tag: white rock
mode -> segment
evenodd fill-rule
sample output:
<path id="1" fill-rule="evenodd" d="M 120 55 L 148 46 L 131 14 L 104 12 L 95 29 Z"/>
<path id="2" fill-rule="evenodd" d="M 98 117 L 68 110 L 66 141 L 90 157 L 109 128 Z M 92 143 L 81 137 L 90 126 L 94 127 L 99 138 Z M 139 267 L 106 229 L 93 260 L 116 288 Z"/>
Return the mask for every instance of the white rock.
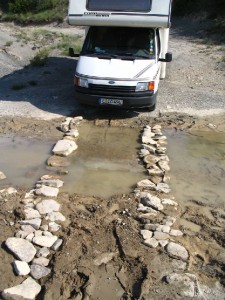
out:
<path id="1" fill-rule="evenodd" d="M 147 170 L 150 176 L 158 176 L 162 177 L 164 173 L 160 168 L 155 165 L 152 166 Z"/>
<path id="2" fill-rule="evenodd" d="M 74 138 L 77 138 L 79 135 L 79 131 L 76 129 L 73 129 L 69 130 L 67 133 L 66 131 L 66 136 L 70 136 Z"/>
<path id="3" fill-rule="evenodd" d="M 153 233 L 151 231 L 147 230 L 141 230 L 141 234 L 144 240 L 145 238 L 145 240 L 148 239 L 152 238 Z"/>
<path id="4" fill-rule="evenodd" d="M 171 190 L 168 184 L 164 183 L 158 183 L 156 187 L 156 190 L 163 193 L 170 193 Z"/>
<path id="5" fill-rule="evenodd" d="M 139 156 L 142 157 L 146 156 L 147 155 L 151 153 L 149 151 L 145 149 L 141 149 L 139 152 Z"/>
<path id="6" fill-rule="evenodd" d="M 46 224 L 47 225 L 43 225 L 39 228 L 44 231 L 48 231 L 48 225 Z"/>
<path id="7" fill-rule="evenodd" d="M 30 268 L 27 262 L 21 261 L 16 260 L 16 261 L 13 262 L 13 267 L 16 274 L 20 276 L 25 276 L 29 274 L 30 272 Z"/>
<path id="8" fill-rule="evenodd" d="M 166 225 L 163 225 L 161 231 L 165 233 L 169 233 L 171 229 L 171 227 Z"/>
<path id="9" fill-rule="evenodd" d="M 25 238 L 27 237 L 28 233 L 24 231 L 20 230 L 15 234 L 15 237 L 20 238 L 26 239 Z"/>
<path id="10" fill-rule="evenodd" d="M 71 154 L 73 152 L 78 148 L 77 143 L 76 145 L 75 141 L 67 140 L 59 140 L 53 149 L 54 150 L 52 150 L 55 155 L 67 156 Z"/>
<path id="11" fill-rule="evenodd" d="M 143 192 L 142 194 L 141 192 L 141 202 L 142 204 L 147 206 L 152 207 L 152 208 L 160 211 L 161 210 L 163 210 L 163 205 L 161 204 L 161 200 L 157 197 L 156 196 L 152 196 L 151 194 Z"/>
<path id="12" fill-rule="evenodd" d="M 5 243 L 8 249 L 19 259 L 26 262 L 30 262 L 34 257 L 37 251 L 33 245 L 28 241 L 24 239 L 18 238 L 8 238 Z"/>
<path id="13" fill-rule="evenodd" d="M 0 180 L 3 180 L 7 178 L 5 174 L 1 171 L 0 172 Z"/>
<path id="14" fill-rule="evenodd" d="M 32 226 L 35 230 L 38 230 L 40 227 L 41 223 L 41 219 L 40 218 L 36 218 L 34 219 L 24 220 L 20 221 L 20 224 L 23 225 L 28 225 Z"/>
<path id="15" fill-rule="evenodd" d="M 146 137 L 151 138 L 155 136 L 155 132 L 154 134 L 150 129 L 144 129 L 144 131 L 142 135 L 142 137 Z"/>
<path id="16" fill-rule="evenodd" d="M 62 213 L 58 212 L 52 212 L 48 214 L 47 213 L 46 220 L 50 220 L 51 222 L 55 222 L 60 221 L 64 222 L 66 219 L 63 215 Z"/>
<path id="17" fill-rule="evenodd" d="M 145 180 L 142 180 L 137 183 L 137 187 L 141 187 L 146 188 L 151 190 L 155 190 L 156 186 L 154 183 L 147 179 L 143 179 Z"/>
<path id="18" fill-rule="evenodd" d="M 158 164 L 161 169 L 161 170 L 165 172 L 166 171 L 170 171 L 170 169 L 169 165 L 167 161 L 160 161 L 156 164 Z"/>
<path id="19" fill-rule="evenodd" d="M 52 232 L 57 232 L 61 227 L 62 226 L 54 222 L 50 222 L 49 225 L 49 231 Z"/>
<path id="20" fill-rule="evenodd" d="M 168 216 L 163 220 L 163 224 L 171 227 L 176 221 L 176 218 L 174 217 Z"/>
<path id="21" fill-rule="evenodd" d="M 47 214 L 55 211 L 56 212 L 60 210 L 60 204 L 54 200 L 50 199 L 48 200 L 44 200 L 40 202 L 36 205 L 36 207 L 40 214 Z"/>
<path id="22" fill-rule="evenodd" d="M 148 151 L 150 152 L 148 153 L 155 154 L 156 148 L 155 147 L 150 145 L 142 144 L 142 148 Z"/>
<path id="23" fill-rule="evenodd" d="M 39 246 L 44 247 L 50 248 L 56 241 L 58 239 L 57 236 L 37 236 L 39 237 L 34 237 L 32 241 L 33 241 L 33 243 Z"/>
<path id="24" fill-rule="evenodd" d="M 66 118 L 66 120 L 60 124 L 60 127 L 61 131 L 65 133 L 66 132 L 69 130 L 69 126 L 71 121 L 72 121 L 72 118 Z"/>
<path id="25" fill-rule="evenodd" d="M 186 297 L 193 298 L 199 294 L 198 291 L 197 280 L 195 275 L 188 273 L 181 274 L 173 273 L 166 276 L 166 282 L 176 287 L 177 289 L 177 294 L 183 297 Z"/>
<path id="26" fill-rule="evenodd" d="M 48 231 L 44 231 L 43 234 L 43 236 L 52 236 L 52 233 Z"/>
<path id="27" fill-rule="evenodd" d="M 41 188 L 36 189 L 35 193 L 38 195 L 40 195 L 48 197 L 57 197 L 59 192 L 59 189 L 54 187 L 44 186 L 39 187 Z"/>
<path id="28" fill-rule="evenodd" d="M 34 233 L 31 233 L 27 235 L 26 240 L 28 240 L 29 242 L 33 242 L 32 241 L 34 237 Z"/>
<path id="29" fill-rule="evenodd" d="M 152 248 L 156 248 L 158 246 L 158 242 L 155 238 L 152 238 L 144 240 L 144 245 L 145 245 Z"/>
<path id="30" fill-rule="evenodd" d="M 178 206 L 178 203 L 170 199 L 162 199 L 162 204 L 165 205 Z"/>
<path id="31" fill-rule="evenodd" d="M 36 256 L 39 257 L 45 257 L 45 258 L 49 256 L 50 252 L 48 248 L 44 247 L 40 249 L 37 251 L 37 252 Z"/>
<path id="32" fill-rule="evenodd" d="M 171 237 L 172 236 L 179 237 L 183 236 L 183 232 L 179 230 L 172 229 L 170 232 Z"/>
<path id="33" fill-rule="evenodd" d="M 157 124 L 153 126 L 152 129 L 153 132 L 158 131 L 162 129 L 162 126 L 158 124 Z"/>
<path id="34" fill-rule="evenodd" d="M 57 188 L 61 188 L 63 186 L 64 182 L 62 180 L 56 179 L 49 179 L 47 180 L 41 180 L 37 182 L 37 184 L 41 184 L 41 185 L 53 187 Z"/>
<path id="35" fill-rule="evenodd" d="M 148 146 L 148 144 L 153 145 L 157 145 L 157 142 L 152 139 L 151 137 L 143 136 L 142 137 L 142 142 L 143 144 L 147 144 Z"/>
<path id="36" fill-rule="evenodd" d="M 167 245 L 166 249 L 168 253 L 176 258 L 178 258 L 184 260 L 188 260 L 189 256 L 188 252 L 182 245 L 174 243 L 175 242 L 171 242 Z"/>
<path id="37" fill-rule="evenodd" d="M 137 210 L 138 212 L 149 213 L 153 213 L 153 214 L 157 213 L 156 210 L 153 209 L 153 208 L 146 206 L 145 206 L 141 203 L 139 203 Z"/>
<path id="38" fill-rule="evenodd" d="M 11 187 L 10 187 L 6 190 L 7 194 L 12 195 L 10 194 L 14 194 L 18 192 L 17 191 L 15 188 Z"/>
<path id="39" fill-rule="evenodd" d="M 41 265 L 47 267 L 49 264 L 50 260 L 44 257 L 38 257 L 40 258 L 35 258 L 32 262 L 32 264 Z"/>
<path id="40" fill-rule="evenodd" d="M 43 232 L 44 231 L 38 230 L 34 232 L 34 236 L 37 237 L 38 236 L 42 236 Z"/>
<path id="41" fill-rule="evenodd" d="M 107 264 L 110 261 L 115 257 L 115 253 L 102 253 L 98 255 L 94 260 L 94 265 L 99 266 L 103 264 Z"/>
<path id="42" fill-rule="evenodd" d="M 38 280 L 50 274 L 51 273 L 51 269 L 45 267 L 45 266 L 34 264 L 32 264 L 31 267 L 31 275 L 33 278 Z"/>
<path id="43" fill-rule="evenodd" d="M 168 243 L 170 241 L 166 240 L 158 240 L 160 246 L 164 248 Z"/>
<path id="44" fill-rule="evenodd" d="M 27 219 L 31 219 L 40 218 L 41 216 L 37 210 L 32 208 L 26 208 L 24 211 L 26 220 Z"/>
<path id="45" fill-rule="evenodd" d="M 37 295 L 39 294 L 41 290 L 41 286 L 35 281 L 31 278 L 29 277 L 21 284 L 11 288 L 5 289 L 2 293 L 3 298 L 7 300 L 35 300 Z"/>
<path id="46" fill-rule="evenodd" d="M 62 239 L 58 239 L 52 246 L 51 249 L 55 251 L 58 251 L 63 242 L 63 240 Z"/>

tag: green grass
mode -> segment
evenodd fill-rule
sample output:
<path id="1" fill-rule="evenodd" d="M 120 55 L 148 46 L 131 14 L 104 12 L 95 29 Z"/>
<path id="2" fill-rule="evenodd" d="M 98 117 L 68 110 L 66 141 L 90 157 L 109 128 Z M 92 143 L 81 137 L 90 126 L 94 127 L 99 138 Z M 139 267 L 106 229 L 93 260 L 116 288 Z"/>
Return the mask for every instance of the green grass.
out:
<path id="1" fill-rule="evenodd" d="M 49 55 L 50 49 L 48 48 L 42 48 L 34 57 L 30 62 L 33 67 L 41 67 L 45 65 L 47 61 Z"/>
<path id="2" fill-rule="evenodd" d="M 77 35 L 75 36 L 61 34 L 59 38 L 59 42 L 54 46 L 54 49 L 59 49 L 62 56 L 63 55 L 68 55 L 69 48 L 71 47 L 73 48 L 75 53 L 79 53 L 81 51 L 82 45 L 82 39 L 78 36 Z"/>

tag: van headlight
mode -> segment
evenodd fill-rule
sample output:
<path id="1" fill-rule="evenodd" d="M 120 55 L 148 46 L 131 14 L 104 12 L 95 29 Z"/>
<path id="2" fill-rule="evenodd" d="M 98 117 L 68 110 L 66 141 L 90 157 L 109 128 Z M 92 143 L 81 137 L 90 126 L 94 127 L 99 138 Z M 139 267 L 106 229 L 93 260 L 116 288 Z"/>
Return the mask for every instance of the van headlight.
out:
<path id="1" fill-rule="evenodd" d="M 154 91 L 154 81 L 150 81 L 152 82 L 141 82 L 137 83 L 135 91 L 137 92 L 146 91 Z"/>
<path id="2" fill-rule="evenodd" d="M 75 86 L 79 86 L 85 88 L 89 88 L 89 86 L 88 79 L 77 77 L 75 77 Z"/>

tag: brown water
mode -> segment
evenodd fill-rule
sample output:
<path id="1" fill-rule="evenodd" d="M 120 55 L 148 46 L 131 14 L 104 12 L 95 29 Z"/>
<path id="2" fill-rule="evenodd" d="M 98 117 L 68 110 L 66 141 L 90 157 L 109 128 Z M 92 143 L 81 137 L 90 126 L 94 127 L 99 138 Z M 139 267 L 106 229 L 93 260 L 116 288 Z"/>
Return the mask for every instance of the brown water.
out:
<path id="1" fill-rule="evenodd" d="M 168 138 L 168 155 L 170 159 L 171 173 L 171 185 L 174 194 L 178 202 L 184 205 L 194 201 L 200 202 L 208 206 L 223 208 L 225 207 L 225 133 L 205 132 L 195 132 L 191 134 L 182 132 L 178 132 L 167 130 L 166 134 Z"/>

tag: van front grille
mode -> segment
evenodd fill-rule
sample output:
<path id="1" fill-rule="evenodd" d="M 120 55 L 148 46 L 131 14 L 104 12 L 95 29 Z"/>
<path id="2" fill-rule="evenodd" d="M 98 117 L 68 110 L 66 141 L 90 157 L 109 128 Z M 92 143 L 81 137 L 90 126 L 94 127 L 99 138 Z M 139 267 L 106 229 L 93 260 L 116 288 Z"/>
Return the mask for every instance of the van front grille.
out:
<path id="1" fill-rule="evenodd" d="M 89 88 L 92 94 L 93 93 L 108 93 L 112 94 L 116 93 L 117 94 L 119 93 L 124 94 L 131 93 L 135 92 L 135 86 L 119 86 L 109 85 L 105 85 L 89 84 Z"/>

